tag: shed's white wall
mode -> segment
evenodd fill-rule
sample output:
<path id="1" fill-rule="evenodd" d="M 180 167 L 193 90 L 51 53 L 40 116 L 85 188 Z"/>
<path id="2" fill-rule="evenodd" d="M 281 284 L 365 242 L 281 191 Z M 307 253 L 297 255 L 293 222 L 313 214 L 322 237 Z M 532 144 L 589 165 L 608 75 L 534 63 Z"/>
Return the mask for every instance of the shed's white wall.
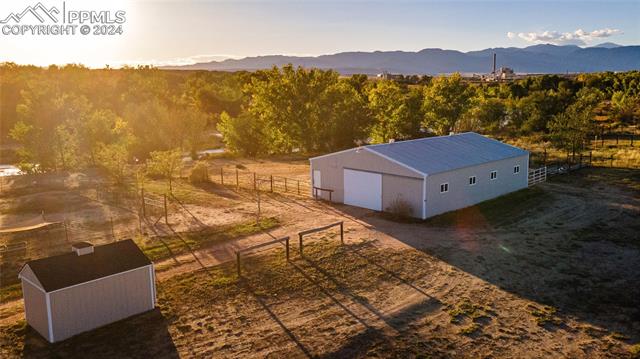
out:
<path id="1" fill-rule="evenodd" d="M 130 271 L 56 291 L 50 292 L 52 326 L 55 342 L 60 341 L 80 333 L 153 309 L 155 297 L 154 286 L 151 282 L 154 277 L 150 272 L 149 265 Z"/>
<path id="2" fill-rule="evenodd" d="M 466 207 L 527 187 L 528 165 L 528 155 L 521 156 L 483 164 L 428 176 L 426 184 L 427 188 L 426 203 L 426 218 L 450 211 Z M 449 189 L 447 193 L 440 193 L 440 187 L 441 183 L 449 183 Z M 490 180 L 490 174 L 492 170 L 497 170 L 498 174 L 496 180 Z M 472 186 L 468 185 L 470 176 L 476 176 L 476 184 Z M 519 174 L 513 174 L 513 168 L 517 165 L 521 166 Z"/>
<path id="3" fill-rule="evenodd" d="M 37 287 L 28 279 L 22 279 L 22 288 L 25 310 L 25 316 L 28 324 L 47 340 L 49 339 L 49 334 L 48 319 L 46 301 L 46 294 L 42 289 Z"/>

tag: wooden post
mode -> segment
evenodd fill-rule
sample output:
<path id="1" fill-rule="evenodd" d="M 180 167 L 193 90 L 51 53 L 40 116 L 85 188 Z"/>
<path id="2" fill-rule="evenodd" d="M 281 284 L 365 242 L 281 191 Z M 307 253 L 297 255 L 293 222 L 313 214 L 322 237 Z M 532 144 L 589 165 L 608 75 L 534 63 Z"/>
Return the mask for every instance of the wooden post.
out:
<path id="1" fill-rule="evenodd" d="M 257 188 L 257 177 L 255 171 L 253 174 L 253 182 L 254 192 Z"/>
<path id="2" fill-rule="evenodd" d="M 590 151 L 589 156 L 589 166 L 592 166 L 592 151 Z"/>
<path id="3" fill-rule="evenodd" d="M 144 194 L 144 188 L 141 189 L 142 207 L 143 217 L 147 218 L 146 217 L 146 206 Z"/>
<path id="4" fill-rule="evenodd" d="M 616 147 L 618 145 L 619 141 L 619 134 L 616 134 Z"/>
<path id="5" fill-rule="evenodd" d="M 297 180 L 297 192 L 299 196 L 300 193 L 300 182 L 301 181 Z"/>
<path id="6" fill-rule="evenodd" d="M 237 253 L 236 251 L 236 256 L 237 272 L 238 278 L 241 278 L 241 261 L 240 257 L 241 257 L 239 250 Z"/>
<path id="7" fill-rule="evenodd" d="M 634 145 L 634 134 L 631 134 L 631 139 L 630 146 L 633 147 Z"/>
<path id="8" fill-rule="evenodd" d="M 114 225 L 112 216 L 110 216 L 111 233 L 115 243 L 116 239 L 114 229 Z"/>
<path id="9" fill-rule="evenodd" d="M 235 170 L 236 182 L 236 190 L 239 190 L 239 176 L 238 169 L 236 166 Z"/>
<path id="10" fill-rule="evenodd" d="M 344 244 L 344 229 L 343 222 L 340 222 L 340 232 L 341 244 Z"/>
<path id="11" fill-rule="evenodd" d="M 582 168 L 582 161 L 583 157 L 582 153 L 580 153 L 579 158 L 579 168 Z"/>
<path id="12" fill-rule="evenodd" d="M 65 219 L 66 220 L 62 223 L 64 223 L 65 235 L 66 241 L 69 242 L 68 230 L 67 225 L 67 220 Z"/>
<path id="13" fill-rule="evenodd" d="M 613 167 L 613 155 L 612 153 L 610 160 L 610 167 Z"/>
<path id="14" fill-rule="evenodd" d="M 164 201 L 164 206 L 165 222 L 168 226 L 168 217 L 167 202 L 167 198 L 166 194 L 163 195 Z"/>
<path id="15" fill-rule="evenodd" d="M 287 191 L 287 179 L 285 176 L 284 181 L 284 190 L 286 194 Z"/>
<path id="16" fill-rule="evenodd" d="M 290 258 L 289 241 L 289 237 L 286 237 L 285 239 L 286 245 L 286 249 L 285 251 L 286 255 L 286 259 L 288 262 Z"/>
<path id="17" fill-rule="evenodd" d="M 299 234 L 299 251 L 301 258 L 303 255 L 303 238 L 302 234 Z"/>
<path id="18" fill-rule="evenodd" d="M 273 175 L 270 175 L 270 192 L 273 192 Z"/>
<path id="19" fill-rule="evenodd" d="M 223 167 L 221 167 L 220 170 L 221 185 L 224 185 Z"/>

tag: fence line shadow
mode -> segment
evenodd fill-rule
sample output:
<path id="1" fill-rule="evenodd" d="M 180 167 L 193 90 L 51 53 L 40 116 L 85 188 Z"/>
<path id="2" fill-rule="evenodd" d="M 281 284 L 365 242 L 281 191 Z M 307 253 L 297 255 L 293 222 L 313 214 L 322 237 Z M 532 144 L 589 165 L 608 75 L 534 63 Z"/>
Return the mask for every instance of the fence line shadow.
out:
<path id="1" fill-rule="evenodd" d="M 300 341 L 296 336 L 278 317 L 269 307 L 261 297 L 257 295 L 255 291 L 247 281 L 241 279 L 240 282 L 244 287 L 256 300 L 261 306 L 269 315 L 273 321 L 277 323 L 285 333 L 291 339 L 307 358 L 311 358 L 314 357 L 304 345 Z"/>

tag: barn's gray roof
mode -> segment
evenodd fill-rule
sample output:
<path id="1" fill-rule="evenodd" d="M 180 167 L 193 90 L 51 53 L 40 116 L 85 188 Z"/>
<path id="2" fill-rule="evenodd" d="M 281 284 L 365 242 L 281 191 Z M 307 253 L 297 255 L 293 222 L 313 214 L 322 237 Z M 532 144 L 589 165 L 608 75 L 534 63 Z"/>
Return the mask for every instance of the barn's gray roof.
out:
<path id="1" fill-rule="evenodd" d="M 444 172 L 494 161 L 526 155 L 527 151 L 521 149 L 481 135 L 473 132 L 459 134 L 382 144 L 366 146 L 366 149 L 427 175 Z"/>

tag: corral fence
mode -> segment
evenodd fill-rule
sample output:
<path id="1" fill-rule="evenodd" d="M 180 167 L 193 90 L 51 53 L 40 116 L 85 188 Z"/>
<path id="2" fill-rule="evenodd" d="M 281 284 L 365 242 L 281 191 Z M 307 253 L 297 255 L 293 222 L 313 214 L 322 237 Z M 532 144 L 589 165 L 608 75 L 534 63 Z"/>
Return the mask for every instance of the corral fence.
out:
<path id="1" fill-rule="evenodd" d="M 290 259 L 290 237 L 287 236 L 270 241 L 261 243 L 250 247 L 241 249 L 236 251 L 236 269 L 238 277 L 242 278 L 242 256 L 251 253 L 255 253 L 260 250 L 270 249 L 270 248 L 277 244 L 284 244 L 285 248 L 285 256 L 287 263 Z M 340 231 L 340 239 L 342 246 L 344 243 L 344 224 L 342 220 L 334 223 L 298 232 L 299 246 L 299 251 L 300 257 L 304 257 L 303 246 L 303 238 L 314 233 L 328 230 L 332 228 L 339 227 Z"/>
<path id="2" fill-rule="evenodd" d="M 532 186 L 539 183 L 544 182 L 546 181 L 547 175 L 547 168 L 548 167 L 544 166 L 536 169 L 529 169 L 528 180 L 528 186 Z"/>
<path id="3" fill-rule="evenodd" d="M 216 168 L 208 168 L 206 176 L 210 182 L 233 188 L 237 190 L 243 189 L 294 194 L 301 195 L 306 195 L 311 193 L 311 184 L 309 181 L 277 175 L 253 172 L 235 167 L 223 167 Z M 181 173 L 181 178 L 186 179 L 189 177 Z"/>

